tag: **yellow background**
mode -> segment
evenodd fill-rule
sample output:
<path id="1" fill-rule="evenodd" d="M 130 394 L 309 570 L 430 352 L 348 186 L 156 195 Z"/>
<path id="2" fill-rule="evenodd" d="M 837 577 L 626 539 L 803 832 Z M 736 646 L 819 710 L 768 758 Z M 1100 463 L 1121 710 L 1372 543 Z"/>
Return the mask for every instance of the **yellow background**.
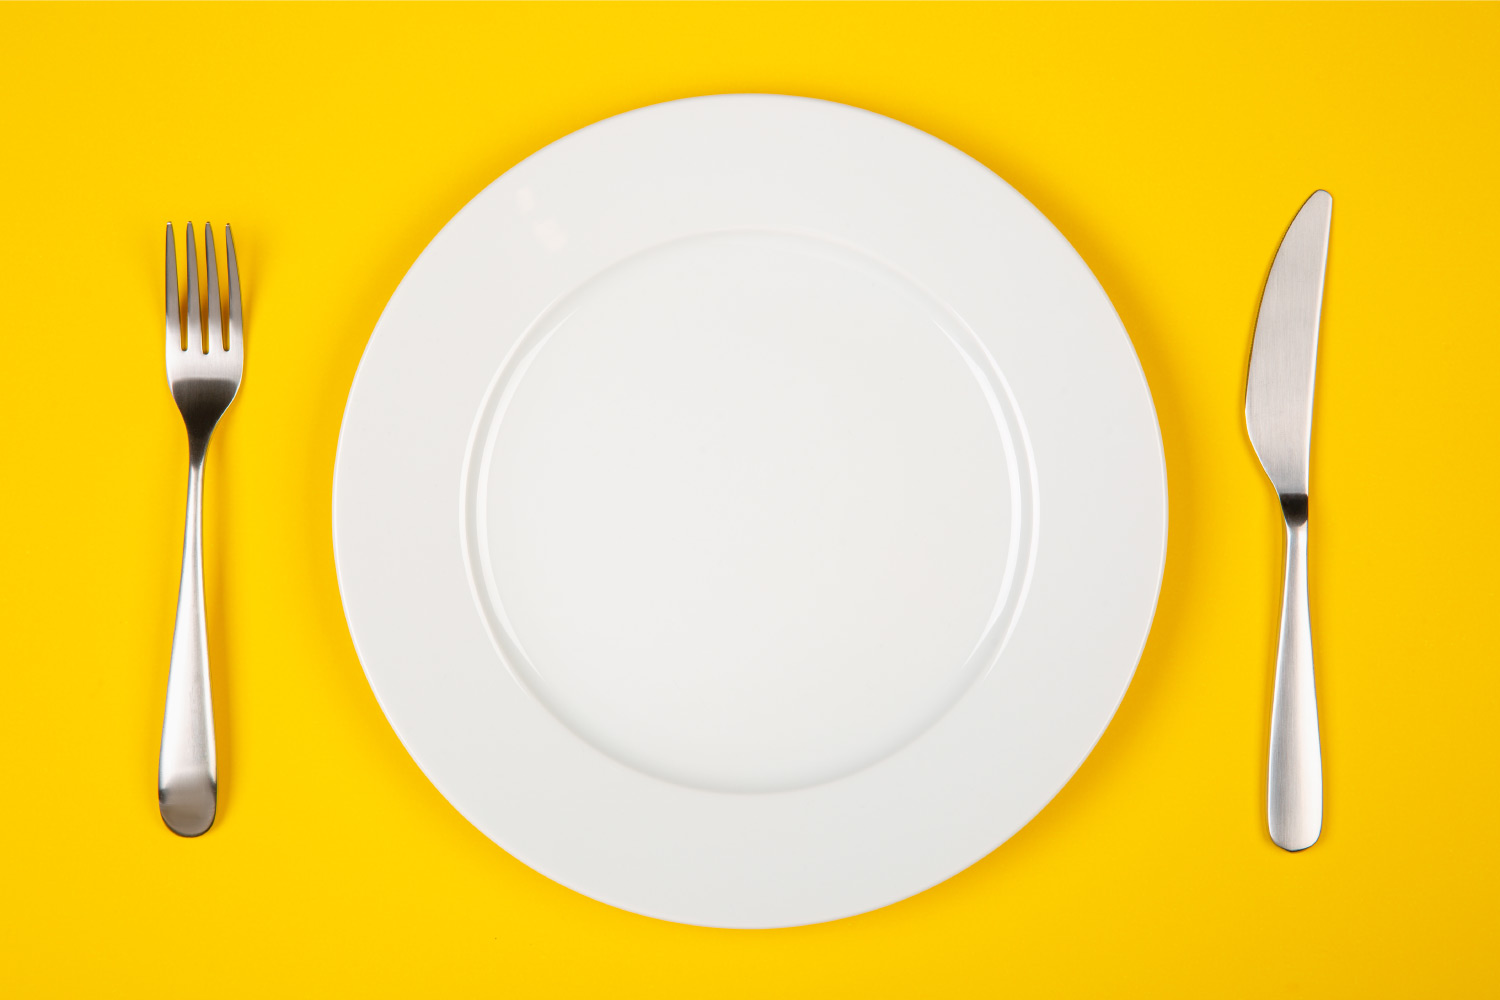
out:
<path id="1" fill-rule="evenodd" d="M 713 997 L 1046 996 L 1495 996 L 1497 880 L 1496 419 L 1500 329 L 1500 6 L 738 6 L 8 6 L 0 7 L 0 650 L 0 995 L 429 995 Z M 345 394 L 376 316 L 422 246 L 476 191 L 534 149 L 603 117 L 672 98 L 737 90 L 802 94 L 852 103 L 922 127 L 997 170 L 1053 220 L 1097 273 L 1134 338 L 1159 410 L 1171 481 L 1170 552 L 1155 630 L 1117 719 L 1073 781 L 1029 827 L 970 870 L 902 904 L 831 924 L 762 933 L 675 926 L 612 909 L 557 886 L 501 852 L 450 809 L 401 749 L 365 684 L 342 618 L 330 542 L 331 471 Z M 1263 830 L 1263 783 L 1281 547 L 1277 510 L 1242 430 L 1243 373 L 1260 288 L 1277 241 L 1305 195 L 1322 185 L 1336 196 L 1313 447 L 1313 591 L 1328 793 L 1323 841 L 1297 857 L 1274 849 Z M 161 334 L 161 225 L 207 218 L 236 225 L 248 314 L 246 384 L 215 440 L 208 480 L 208 588 L 220 740 L 221 816 L 209 836 L 184 842 L 157 818 L 153 780 L 178 568 L 185 472 L 182 428 L 163 381 Z"/>

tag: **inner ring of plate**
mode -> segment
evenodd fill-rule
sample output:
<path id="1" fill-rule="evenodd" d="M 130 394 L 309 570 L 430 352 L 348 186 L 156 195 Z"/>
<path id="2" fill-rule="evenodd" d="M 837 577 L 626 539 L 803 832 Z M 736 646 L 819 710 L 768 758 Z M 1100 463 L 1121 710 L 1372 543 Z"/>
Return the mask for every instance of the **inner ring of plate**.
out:
<path id="1" fill-rule="evenodd" d="M 498 654 L 518 681 L 577 735 L 621 763 L 676 784 L 722 792 L 780 792 L 824 783 L 870 766 L 926 731 L 994 663 L 1021 606 L 1035 546 L 1034 468 L 1014 399 L 992 357 L 958 316 L 896 269 L 855 248 L 809 233 L 745 229 L 694 234 L 626 256 L 550 305 L 520 338 L 493 380 L 476 416 L 464 473 L 463 545 L 473 593 Z"/>

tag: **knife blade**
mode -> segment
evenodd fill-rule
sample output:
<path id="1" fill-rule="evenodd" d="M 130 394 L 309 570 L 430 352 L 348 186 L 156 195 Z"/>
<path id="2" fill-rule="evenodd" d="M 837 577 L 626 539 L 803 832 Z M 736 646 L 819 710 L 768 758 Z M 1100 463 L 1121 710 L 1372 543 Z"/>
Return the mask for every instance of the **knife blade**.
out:
<path id="1" fill-rule="evenodd" d="M 1322 823 L 1322 770 L 1307 579 L 1308 482 L 1316 360 L 1331 223 L 1332 196 L 1321 189 L 1309 197 L 1291 223 L 1274 258 L 1261 299 L 1246 383 L 1246 425 L 1252 445 L 1280 500 L 1286 526 L 1285 571 L 1272 715 L 1268 780 L 1267 823 L 1273 841 L 1287 851 L 1303 851 L 1319 839 Z"/>
<path id="2" fill-rule="evenodd" d="M 1330 232 L 1332 196 L 1319 189 L 1304 203 L 1286 232 L 1274 260 L 1262 296 L 1249 365 L 1246 394 L 1246 420 L 1251 441 L 1269 478 L 1279 494 L 1305 495 L 1307 491 L 1316 356 Z"/>

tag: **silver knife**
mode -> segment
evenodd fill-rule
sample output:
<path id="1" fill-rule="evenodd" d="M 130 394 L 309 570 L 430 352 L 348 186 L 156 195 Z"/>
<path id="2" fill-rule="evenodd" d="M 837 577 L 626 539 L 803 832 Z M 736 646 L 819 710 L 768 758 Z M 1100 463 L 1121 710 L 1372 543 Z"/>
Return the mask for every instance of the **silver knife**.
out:
<path id="1" fill-rule="evenodd" d="M 1249 365 L 1246 393 L 1246 422 L 1252 445 L 1279 497 L 1286 524 L 1285 578 L 1271 723 L 1267 813 L 1271 840 L 1288 851 L 1302 851 L 1318 841 L 1322 824 L 1322 768 L 1308 596 L 1307 549 L 1309 456 L 1317 348 L 1332 211 L 1332 195 L 1319 189 L 1303 204 L 1284 236 L 1271 267 L 1261 300 Z"/>

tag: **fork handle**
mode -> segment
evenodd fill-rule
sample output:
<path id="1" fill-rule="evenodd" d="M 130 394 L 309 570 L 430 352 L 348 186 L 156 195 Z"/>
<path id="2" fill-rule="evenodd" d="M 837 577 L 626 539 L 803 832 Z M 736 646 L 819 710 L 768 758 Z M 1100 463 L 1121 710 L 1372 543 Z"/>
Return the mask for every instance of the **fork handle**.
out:
<path id="1" fill-rule="evenodd" d="M 162 819 L 173 832 L 186 838 L 206 833 L 215 818 L 217 789 L 215 744 L 206 632 L 202 552 L 202 502 L 204 466 L 208 441 L 190 439 L 188 488 L 181 574 L 163 724 L 158 777 L 159 806 Z"/>
<path id="2" fill-rule="evenodd" d="M 1313 845 L 1320 836 L 1322 821 L 1322 768 L 1309 607 L 1307 536 L 1307 496 L 1283 496 L 1282 504 L 1286 522 L 1286 561 L 1281 624 L 1272 711 L 1268 781 L 1268 825 L 1273 842 L 1287 851 L 1301 851 Z"/>

